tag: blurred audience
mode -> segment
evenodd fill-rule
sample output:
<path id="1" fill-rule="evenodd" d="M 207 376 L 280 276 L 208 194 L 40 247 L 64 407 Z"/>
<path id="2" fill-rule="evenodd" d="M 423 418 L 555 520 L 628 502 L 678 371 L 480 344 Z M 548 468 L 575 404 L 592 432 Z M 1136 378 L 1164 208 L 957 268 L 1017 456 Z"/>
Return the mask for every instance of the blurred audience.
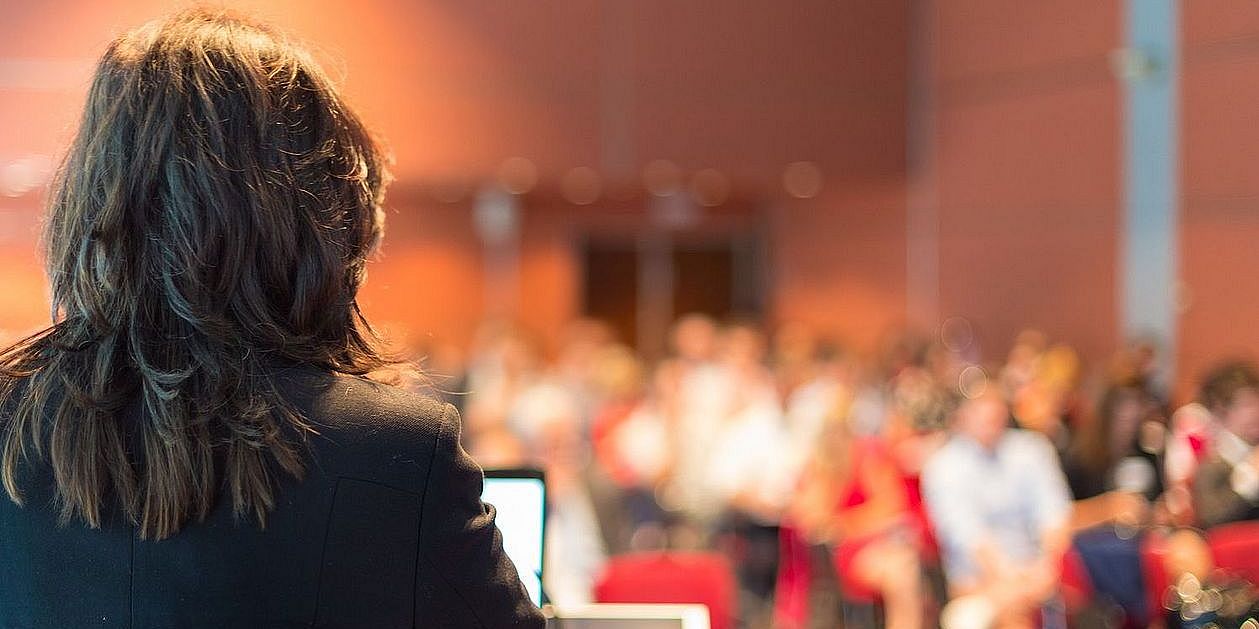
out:
<path id="1" fill-rule="evenodd" d="M 861 626 L 848 611 L 873 604 L 880 625 L 1057 626 L 1067 612 L 1076 623 L 1142 626 L 1152 621 L 1146 572 L 1154 568 L 1171 582 L 1212 583 L 1214 564 L 1202 533 L 1190 528 L 1259 517 L 1259 373 L 1247 362 L 1228 362 L 1205 378 L 1199 400 L 1169 414 L 1154 343 L 1136 342 L 1091 373 L 1073 349 L 1032 330 L 1019 334 L 1003 365 L 983 365 L 969 328 L 957 322 L 936 341 L 906 335 L 888 339 L 874 355 L 851 352 L 796 324 L 781 325 L 771 339 L 759 325 L 724 323 L 700 314 L 681 317 L 671 330 L 668 355 L 649 363 L 598 321 L 574 321 L 550 352 L 510 324 L 490 321 L 479 331 L 468 353 L 436 343 L 427 352 L 435 387 L 466 409 L 466 446 L 485 467 L 536 467 L 545 470 L 550 488 L 545 586 L 556 603 L 587 603 L 609 555 L 643 551 L 702 550 L 726 554 L 739 587 L 739 627 Z M 1091 586 L 1092 607 L 1064 603 L 1062 565 L 1073 557 L 1082 562 Z"/>
<path id="2" fill-rule="evenodd" d="M 659 549 L 666 522 L 664 511 L 657 502 L 655 492 L 663 478 L 670 448 L 669 428 L 658 399 L 649 396 L 642 364 L 629 348 L 619 345 L 610 345 L 600 351 L 593 373 L 602 402 L 593 413 L 591 443 L 595 464 L 591 470 L 605 539 L 611 552 Z"/>

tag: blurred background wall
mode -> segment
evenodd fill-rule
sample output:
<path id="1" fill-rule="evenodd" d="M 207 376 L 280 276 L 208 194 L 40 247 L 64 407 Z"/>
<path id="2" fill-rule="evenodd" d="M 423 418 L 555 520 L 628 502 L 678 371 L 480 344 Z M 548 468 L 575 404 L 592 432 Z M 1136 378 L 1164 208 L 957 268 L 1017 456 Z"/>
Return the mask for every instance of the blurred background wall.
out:
<path id="1" fill-rule="evenodd" d="M 797 2 L 551 1 L 542 3 L 260 0 L 227 2 L 314 43 L 366 120 L 389 142 L 397 159 L 386 251 L 370 272 L 363 300 L 370 316 L 411 345 L 466 344 L 486 317 L 516 318 L 546 347 L 558 343 L 568 322 L 584 313 L 607 318 L 648 356 L 663 351 L 665 328 L 676 315 L 695 309 L 778 324 L 799 321 L 865 351 L 907 324 L 928 331 L 950 316 L 969 319 L 985 356 L 998 359 L 1020 329 L 1037 326 L 1095 363 L 1123 341 L 1120 314 L 1123 177 L 1123 81 L 1113 69 L 1114 52 L 1124 46 L 1125 8 L 1121 2 L 886 1 L 802 0 Z M 1241 0 L 1183 4 L 1179 20 L 1179 176 L 1176 304 L 1176 390 L 1182 395 L 1207 361 L 1259 345 L 1259 273 L 1259 234 L 1256 103 L 1259 98 L 1259 5 Z M 35 239 L 44 179 L 72 133 L 94 59 L 111 37 L 175 6 L 152 0 L 35 2 L 9 0 L 0 12 L 0 330 L 16 335 L 47 322 L 47 304 Z"/>

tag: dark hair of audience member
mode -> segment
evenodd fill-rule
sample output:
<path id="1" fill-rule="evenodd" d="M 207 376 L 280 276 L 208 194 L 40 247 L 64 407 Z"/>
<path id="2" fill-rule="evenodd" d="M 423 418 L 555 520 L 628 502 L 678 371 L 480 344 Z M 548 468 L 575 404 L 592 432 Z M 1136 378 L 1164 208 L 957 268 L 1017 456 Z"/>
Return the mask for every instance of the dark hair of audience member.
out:
<path id="1" fill-rule="evenodd" d="M 1091 474 L 1104 474 L 1116 464 L 1117 452 L 1131 445 L 1130 443 L 1117 444 L 1112 442 L 1115 437 L 1115 421 L 1122 405 L 1133 400 L 1144 402 L 1147 395 L 1141 381 L 1135 377 L 1112 383 L 1102 392 L 1090 421 L 1084 422 L 1077 434 L 1070 453 L 1075 461 Z M 1130 438 L 1134 440 L 1140 425 L 1136 425 Z"/>
<path id="2" fill-rule="evenodd" d="M 1245 389 L 1259 390 L 1259 371 L 1253 362 L 1246 360 L 1232 360 L 1220 364 L 1210 370 L 1203 379 L 1199 394 L 1199 401 L 1213 413 L 1218 413 L 1232 404 L 1238 392 Z"/>

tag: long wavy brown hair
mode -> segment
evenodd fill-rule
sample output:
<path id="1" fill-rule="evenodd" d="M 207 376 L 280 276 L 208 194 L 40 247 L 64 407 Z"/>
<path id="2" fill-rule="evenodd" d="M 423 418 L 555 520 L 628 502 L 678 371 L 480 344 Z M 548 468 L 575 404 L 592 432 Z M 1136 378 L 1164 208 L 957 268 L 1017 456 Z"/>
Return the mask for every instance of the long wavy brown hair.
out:
<path id="1" fill-rule="evenodd" d="M 55 323 L 0 352 L 0 398 L 3 444 L 0 478 L 10 499 L 22 505 L 21 468 L 35 461 L 47 461 L 55 478 L 59 513 L 63 524 L 77 517 L 97 528 L 112 499 L 144 537 L 165 538 L 194 518 L 204 519 L 221 492 L 229 495 L 237 517 L 255 516 L 260 526 L 275 502 L 277 475 L 302 476 L 310 424 L 276 391 L 275 366 L 300 365 L 361 376 L 390 364 L 355 301 L 367 259 L 383 234 L 381 204 L 388 177 L 386 156 L 307 51 L 271 28 L 223 11 L 196 8 L 146 25 L 113 40 L 98 63 L 78 132 L 50 189 L 44 237 Z M 123 407 L 139 402 L 140 412 L 122 414 Z"/>

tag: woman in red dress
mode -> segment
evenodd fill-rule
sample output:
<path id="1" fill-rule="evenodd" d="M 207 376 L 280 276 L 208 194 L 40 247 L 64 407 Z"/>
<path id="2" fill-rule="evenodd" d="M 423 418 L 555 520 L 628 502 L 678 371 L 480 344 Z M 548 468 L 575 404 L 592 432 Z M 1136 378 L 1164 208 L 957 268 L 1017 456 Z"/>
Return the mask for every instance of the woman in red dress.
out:
<path id="1" fill-rule="evenodd" d="M 923 624 L 923 592 L 920 559 L 923 536 L 922 526 L 911 512 L 907 485 L 882 441 L 876 438 L 855 438 L 849 427 L 844 413 L 839 413 L 827 421 L 815 451 L 801 476 L 800 487 L 788 517 L 794 532 L 808 542 L 827 545 L 833 549 L 834 562 L 844 596 L 849 599 L 881 599 L 885 612 L 886 626 L 891 629 L 916 629 Z"/>

